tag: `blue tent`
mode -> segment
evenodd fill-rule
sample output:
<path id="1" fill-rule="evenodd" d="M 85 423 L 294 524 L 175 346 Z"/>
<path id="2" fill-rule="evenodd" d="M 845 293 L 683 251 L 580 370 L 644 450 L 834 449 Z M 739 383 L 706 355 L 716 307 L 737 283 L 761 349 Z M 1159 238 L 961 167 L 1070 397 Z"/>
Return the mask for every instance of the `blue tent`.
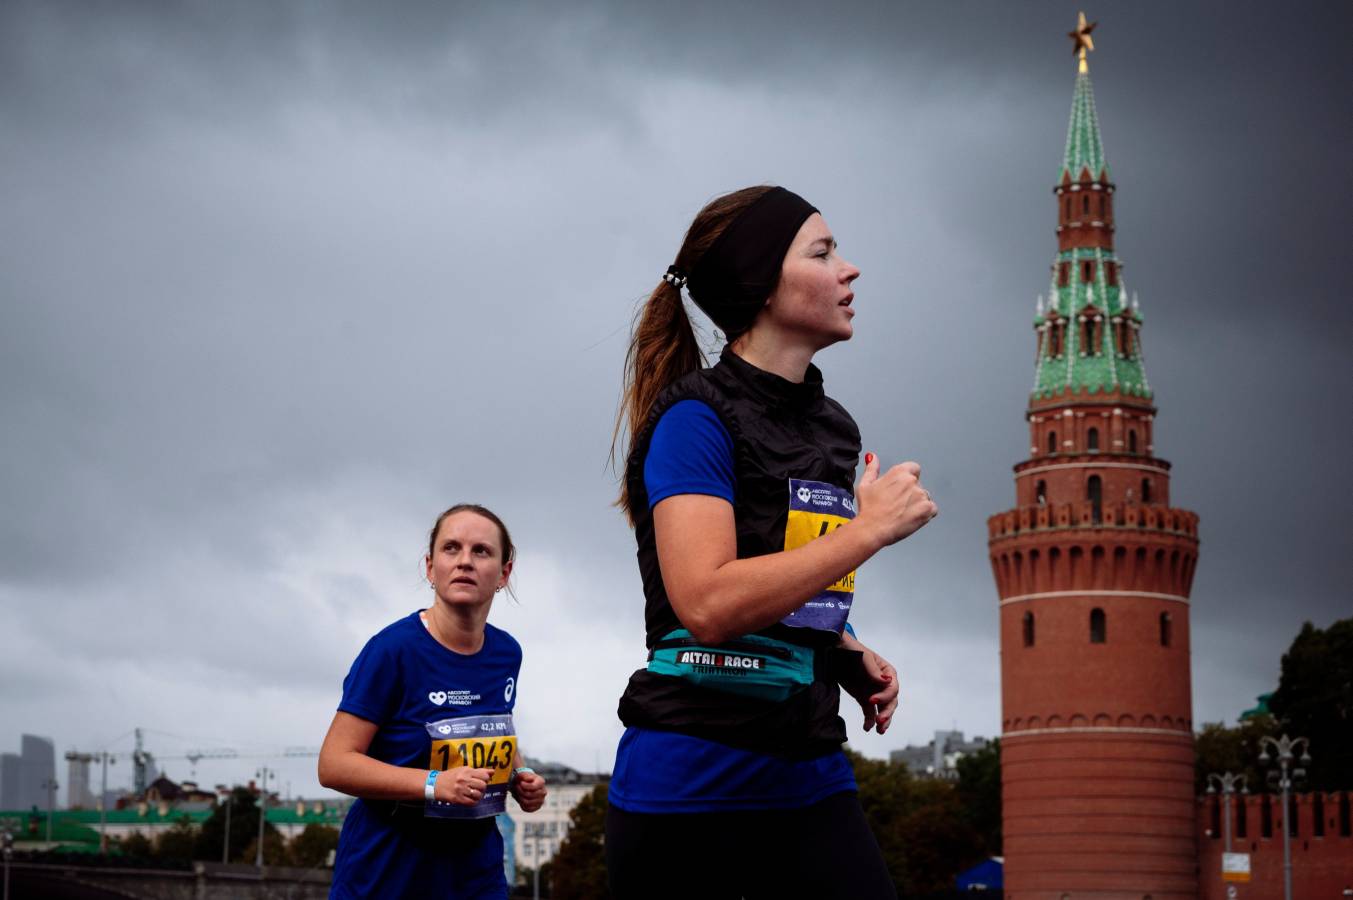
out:
<path id="1" fill-rule="evenodd" d="M 1001 890 L 1003 886 L 1003 857 L 993 857 L 958 875 L 956 879 L 956 886 L 959 891 Z"/>

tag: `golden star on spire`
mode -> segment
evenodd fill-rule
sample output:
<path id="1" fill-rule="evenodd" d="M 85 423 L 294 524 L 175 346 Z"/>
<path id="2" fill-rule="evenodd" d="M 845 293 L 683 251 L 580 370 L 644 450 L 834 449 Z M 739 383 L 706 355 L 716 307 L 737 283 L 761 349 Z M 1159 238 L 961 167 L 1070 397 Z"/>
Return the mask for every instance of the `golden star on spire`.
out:
<path id="1" fill-rule="evenodd" d="M 1078 16 L 1078 26 L 1076 31 L 1067 34 L 1073 41 L 1073 54 L 1079 54 L 1079 72 L 1084 73 L 1088 72 L 1087 51 L 1093 51 L 1094 47 L 1091 33 L 1096 26 L 1096 22 L 1087 23 L 1084 13 L 1080 12 Z"/>

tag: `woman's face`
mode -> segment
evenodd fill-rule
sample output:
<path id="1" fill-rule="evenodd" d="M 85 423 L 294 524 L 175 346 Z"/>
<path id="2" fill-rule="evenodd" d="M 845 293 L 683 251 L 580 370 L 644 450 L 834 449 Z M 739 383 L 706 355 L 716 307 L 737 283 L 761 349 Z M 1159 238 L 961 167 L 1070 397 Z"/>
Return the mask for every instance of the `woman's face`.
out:
<path id="1" fill-rule="evenodd" d="M 821 215 L 815 212 L 801 226 L 786 255 L 777 287 L 768 299 L 766 307 L 758 318 L 758 325 L 763 319 L 786 338 L 802 340 L 819 349 L 852 336 L 853 298 L 852 283 L 861 272 L 837 253 L 836 242 Z"/>
<path id="2" fill-rule="evenodd" d="M 446 517 L 438 530 L 431 555 L 426 560 L 428 578 L 440 599 L 453 604 L 477 605 L 491 602 L 495 591 L 506 583 L 512 567 L 512 562 L 504 562 L 501 534 L 496 524 L 475 512 L 463 511 Z"/>

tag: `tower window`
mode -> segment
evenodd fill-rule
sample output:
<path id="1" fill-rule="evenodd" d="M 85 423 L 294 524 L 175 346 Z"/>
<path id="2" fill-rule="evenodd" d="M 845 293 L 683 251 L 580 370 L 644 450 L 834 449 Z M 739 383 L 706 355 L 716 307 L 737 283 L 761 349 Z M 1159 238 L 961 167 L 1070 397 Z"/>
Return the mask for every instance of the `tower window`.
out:
<path id="1" fill-rule="evenodd" d="M 1072 214 L 1072 201 L 1069 195 L 1065 197 L 1064 210 L 1064 220 L 1068 222 L 1071 220 Z"/>
<path id="2" fill-rule="evenodd" d="M 1050 431 L 1048 435 L 1048 454 L 1057 454 L 1057 435 L 1056 431 Z"/>
<path id="3" fill-rule="evenodd" d="M 1095 608 L 1091 610 L 1090 619 L 1090 642 L 1093 643 L 1101 644 L 1106 642 L 1106 617 L 1104 611 L 1100 608 Z"/>
<path id="4" fill-rule="evenodd" d="M 1107 283 L 1110 286 L 1118 286 L 1118 265 L 1114 262 L 1105 262 L 1105 268 Z"/>
<path id="5" fill-rule="evenodd" d="M 1036 485 L 1036 502 L 1039 506 L 1046 504 L 1046 482 L 1043 480 L 1039 480 Z"/>
<path id="6" fill-rule="evenodd" d="M 1100 356 L 1102 345 L 1102 317 L 1098 315 L 1081 317 L 1082 331 L 1082 341 L 1083 355 Z"/>
<path id="7" fill-rule="evenodd" d="M 1090 283 L 1094 280 L 1095 268 L 1094 261 L 1084 260 L 1081 266 L 1081 280 L 1086 283 Z"/>
<path id="8" fill-rule="evenodd" d="M 1058 280 L 1057 282 L 1059 287 L 1067 287 L 1069 283 L 1070 262 L 1063 262 L 1058 264 Z"/>
<path id="9" fill-rule="evenodd" d="M 1030 647 L 1034 646 L 1035 640 L 1035 627 L 1034 616 L 1032 612 L 1025 612 L 1023 616 L 1022 627 L 1023 625 L 1023 643 L 1025 647 Z"/>
<path id="10" fill-rule="evenodd" d="M 1128 435 L 1128 447 L 1129 453 L 1134 455 L 1138 452 L 1137 435 L 1135 429 L 1130 429 Z"/>
<path id="11" fill-rule="evenodd" d="M 1088 194 L 1082 194 L 1082 211 L 1084 215 L 1088 215 L 1090 211 L 1090 203 Z"/>
<path id="12" fill-rule="evenodd" d="M 1160 640 L 1160 645 L 1164 647 L 1170 647 L 1172 639 L 1172 620 L 1171 615 L 1167 612 L 1162 612 L 1159 618 Z"/>
<path id="13" fill-rule="evenodd" d="M 1147 504 L 1152 502 L 1151 480 L 1143 477 L 1141 487 L 1141 493 L 1142 503 Z"/>
<path id="14" fill-rule="evenodd" d="M 1090 452 L 1098 452 L 1100 448 L 1099 443 L 1099 430 L 1094 427 L 1088 428 L 1087 439 L 1087 447 Z"/>
<path id="15" fill-rule="evenodd" d="M 1087 482 L 1087 497 L 1092 505 L 1092 520 L 1094 524 L 1100 524 L 1102 517 L 1102 482 L 1099 475 L 1091 475 Z"/>

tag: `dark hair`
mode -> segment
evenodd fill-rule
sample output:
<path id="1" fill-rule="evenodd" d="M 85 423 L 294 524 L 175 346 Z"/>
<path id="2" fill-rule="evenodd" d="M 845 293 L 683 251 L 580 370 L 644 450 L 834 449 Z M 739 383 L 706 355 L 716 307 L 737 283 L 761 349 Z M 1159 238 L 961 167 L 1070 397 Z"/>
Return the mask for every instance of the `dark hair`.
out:
<path id="1" fill-rule="evenodd" d="M 436 520 L 429 535 L 429 546 L 428 553 L 430 558 L 435 552 L 436 539 L 441 526 L 445 519 L 455 514 L 463 512 L 471 512 L 489 520 L 499 529 L 502 546 L 504 566 L 515 559 L 515 547 L 512 542 L 507 528 L 499 516 L 482 505 L 470 503 L 461 503 L 453 506 L 441 513 Z"/>
<path id="2" fill-rule="evenodd" d="M 658 284 L 637 316 L 626 357 L 621 400 L 613 433 L 612 458 L 624 431 L 626 459 L 660 392 L 682 376 L 703 367 L 704 359 L 685 308 L 680 290 L 664 280 Z M 701 209 L 690 225 L 674 262 L 677 269 L 690 273 L 708 249 L 738 216 L 773 188 L 767 184 L 743 189 L 716 197 Z M 633 525 L 634 518 L 626 480 L 622 477 L 621 490 L 617 502 Z M 726 333 L 730 342 L 739 335 Z"/>

